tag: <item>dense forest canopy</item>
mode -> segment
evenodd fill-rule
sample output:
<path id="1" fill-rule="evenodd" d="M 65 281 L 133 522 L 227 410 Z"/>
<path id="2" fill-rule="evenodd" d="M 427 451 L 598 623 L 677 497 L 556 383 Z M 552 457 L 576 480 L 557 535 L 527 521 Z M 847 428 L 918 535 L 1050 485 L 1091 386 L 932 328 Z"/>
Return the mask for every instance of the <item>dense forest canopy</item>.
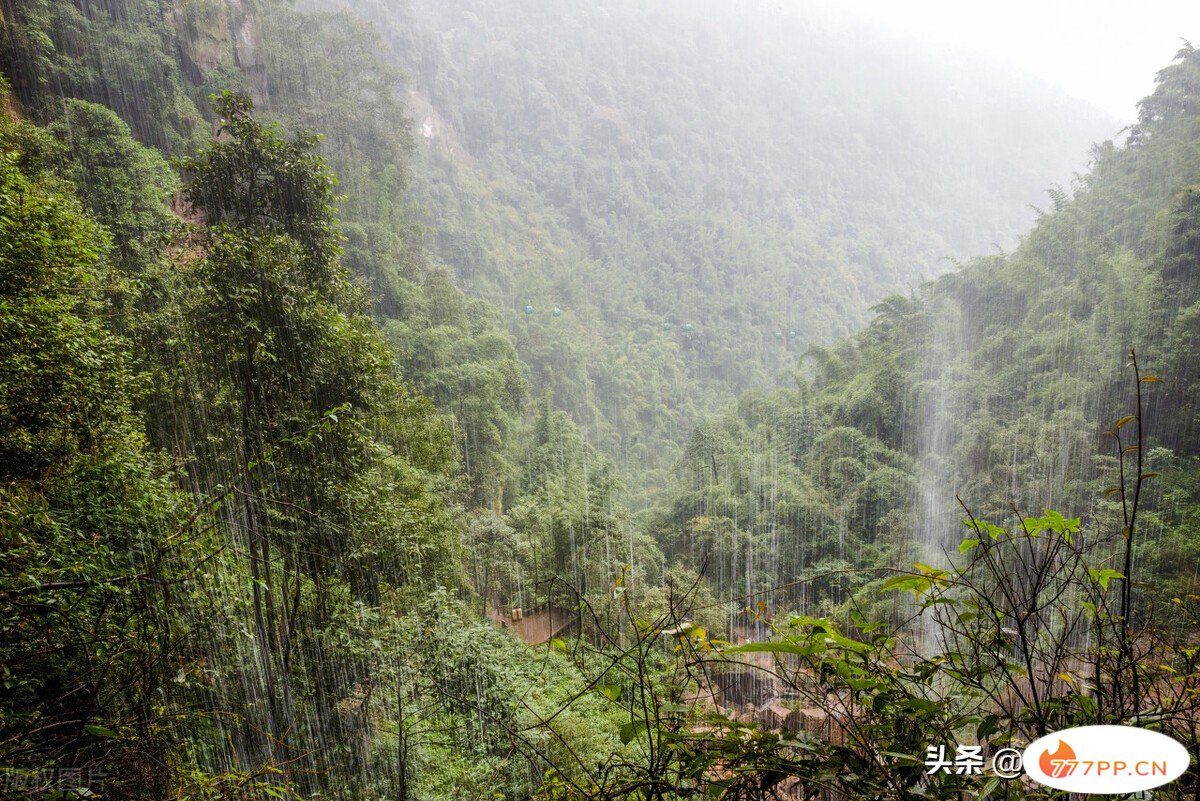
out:
<path id="1" fill-rule="evenodd" d="M 1111 121 L 1039 84 L 961 53 L 932 52 L 821 7 L 706 3 L 283 2 L 279 0 L 0 1 L 0 777 L 5 797 L 149 799 L 670 799 L 1059 797 L 1033 783 L 923 770 L 928 745 L 1020 746 L 1063 726 L 1116 722 L 1165 731 L 1198 754 L 1200 577 L 1200 53 L 1185 43 L 1118 142 Z M 1193 797 L 1196 768 L 1161 793 Z"/>
<path id="2" fill-rule="evenodd" d="M 419 144 L 414 196 L 432 230 L 431 252 L 472 292 L 513 313 L 510 329 L 538 384 L 554 386 L 557 397 L 638 483 L 648 469 L 669 467 L 696 418 L 744 389 L 770 387 L 812 343 L 827 343 L 860 327 L 877 301 L 952 268 L 954 260 L 1013 246 L 1052 181 L 1065 185 L 1085 165 L 1089 143 L 1115 135 L 1117 125 L 1080 103 L 962 52 L 937 55 L 827 8 L 705 3 L 521 3 L 413 2 L 406 16 L 371 0 L 346 3 L 381 27 L 391 59 L 410 76 L 410 107 Z"/>

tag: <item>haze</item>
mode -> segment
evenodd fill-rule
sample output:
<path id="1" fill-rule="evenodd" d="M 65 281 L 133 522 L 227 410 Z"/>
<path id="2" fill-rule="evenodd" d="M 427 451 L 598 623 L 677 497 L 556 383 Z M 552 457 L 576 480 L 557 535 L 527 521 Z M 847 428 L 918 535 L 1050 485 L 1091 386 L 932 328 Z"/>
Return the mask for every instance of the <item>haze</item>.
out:
<path id="1" fill-rule="evenodd" d="M 0 684 L 0 801 L 163 799 L 617 801 L 1059 798 L 1034 756 L 1023 779 L 1007 755 L 1058 730 L 1118 789 L 1182 801 L 1200 798 L 1200 596 L 1200 68 L 1195 12 L 1177 3 L 790 0 L 0 0 Z M 1097 757 L 1075 734 L 1091 725 L 1145 727 L 1174 748 L 1135 752 L 1136 727 Z"/>
<path id="2" fill-rule="evenodd" d="M 864 18 L 885 24 L 905 35 L 917 35 L 938 42 L 969 48 L 991 57 L 1006 60 L 1115 116 L 1123 125 L 1136 121 L 1136 102 L 1153 91 L 1155 73 L 1171 60 L 1185 40 L 1196 42 L 1200 37 L 1200 7 L 1196 3 L 1174 0 L 1136 4 L 1079 0 L 1046 3 L 1035 0 L 1015 0 L 1003 3 L 965 3 L 958 0 L 921 0 L 899 3 L 889 0 L 851 0 L 833 5 L 852 8 Z"/>

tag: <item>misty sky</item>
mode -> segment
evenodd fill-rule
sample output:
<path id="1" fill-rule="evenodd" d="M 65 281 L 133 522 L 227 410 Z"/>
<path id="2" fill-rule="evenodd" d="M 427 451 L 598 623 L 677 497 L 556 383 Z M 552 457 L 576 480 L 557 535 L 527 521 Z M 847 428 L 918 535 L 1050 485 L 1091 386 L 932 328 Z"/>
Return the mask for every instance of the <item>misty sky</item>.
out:
<path id="1" fill-rule="evenodd" d="M 978 0 L 838 0 L 834 5 L 854 8 L 863 16 L 882 22 L 906 34 L 950 42 L 1011 62 L 1128 123 L 1136 121 L 1135 103 L 1153 90 L 1155 73 L 1169 63 L 1181 45 L 1181 36 L 1200 48 L 1200 0 L 1143 0 L 1139 2 L 1103 0 L 1007 0 L 1001 3 Z"/>

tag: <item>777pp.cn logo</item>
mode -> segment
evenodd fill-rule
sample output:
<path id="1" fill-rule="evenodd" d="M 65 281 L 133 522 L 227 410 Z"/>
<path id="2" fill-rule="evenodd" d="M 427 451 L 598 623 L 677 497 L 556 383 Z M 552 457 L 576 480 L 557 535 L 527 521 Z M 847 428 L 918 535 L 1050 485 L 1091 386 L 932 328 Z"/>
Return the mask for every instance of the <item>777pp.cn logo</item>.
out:
<path id="1" fill-rule="evenodd" d="M 1140 760 L 1130 763 L 1125 760 L 1090 760 L 1077 758 L 1074 749 L 1063 740 L 1059 740 L 1057 749 L 1052 753 L 1046 748 L 1037 762 L 1043 774 L 1055 778 L 1061 778 L 1073 775 L 1078 771 L 1083 775 L 1165 777 L 1168 773 L 1168 759 Z"/>
<path id="2" fill-rule="evenodd" d="M 1108 794 L 1130 793 L 1154 788 L 1174 780 L 1188 769 L 1189 755 L 1183 746 L 1168 736 L 1150 730 L 1123 726 L 1086 726 L 1049 734 L 1031 743 L 1024 751 L 1024 764 L 1027 775 L 1034 781 L 1053 788 L 1077 793 Z"/>

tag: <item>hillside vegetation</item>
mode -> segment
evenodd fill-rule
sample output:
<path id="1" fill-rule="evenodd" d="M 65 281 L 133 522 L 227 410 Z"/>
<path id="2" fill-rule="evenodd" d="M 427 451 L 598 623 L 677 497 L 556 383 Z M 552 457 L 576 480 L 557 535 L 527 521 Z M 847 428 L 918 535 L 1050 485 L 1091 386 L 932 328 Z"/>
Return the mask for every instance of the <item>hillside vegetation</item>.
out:
<path id="1" fill-rule="evenodd" d="M 1105 430 L 1131 408 L 1126 364 L 1133 345 L 1143 366 L 1161 377 L 1148 397 L 1144 423 L 1152 444 L 1145 453 L 1160 480 L 1151 491 L 1162 503 L 1146 529 L 1145 557 L 1178 579 L 1174 592 L 1193 592 L 1196 577 L 1187 546 L 1198 454 L 1195 363 L 1198 307 L 1196 228 L 1198 161 L 1197 56 L 1189 46 L 1161 75 L 1158 91 L 1141 103 L 1141 118 L 1124 147 L 1099 146 L 1091 170 L 1039 220 L 1012 255 L 981 257 L 911 293 L 886 298 L 865 330 L 828 347 L 813 348 L 793 389 L 745 394 L 736 406 L 704 423 L 690 441 L 673 489 L 657 509 L 652 527 L 667 534 L 679 552 L 693 554 L 720 526 L 746 549 L 739 562 L 758 571 L 747 585 L 760 588 L 790 582 L 823 563 L 825 567 L 935 560 L 957 543 L 958 496 L 985 515 L 1036 512 L 1046 506 L 1076 510 L 1097 527 L 1110 524 L 1118 504 L 1112 494 L 1117 450 Z"/>
<path id="2" fill-rule="evenodd" d="M 449 3 L 353 3 L 334 12 L 267 0 L 33 0 L 0 4 L 0 779 L 14 798 L 205 799 L 670 799 L 1055 797 L 1023 783 L 923 770 L 929 744 L 1018 745 L 1062 726 L 1120 722 L 1160 729 L 1198 751 L 1200 464 L 1200 51 L 1184 46 L 1122 142 L 1096 145 L 1089 171 L 1058 190 L 1017 244 L 1030 194 L 1068 169 L 1092 113 L 964 57 L 946 63 L 835 16 L 748 7 Z M 517 638 L 522 612 L 569 619 L 531 644 Z M 927 282 L 945 255 L 982 254 Z M 1194 796 L 1196 768 L 1161 793 Z M 810 722 L 789 728 L 764 718 L 774 708 Z"/>
<path id="3" fill-rule="evenodd" d="M 346 4 L 378 26 L 388 46 L 383 56 L 409 74 L 411 114 L 418 143 L 413 196 L 432 233 L 430 249 L 467 290 L 509 312 L 509 330 L 538 387 L 552 386 L 559 406 L 570 411 L 636 483 L 661 481 L 652 470 L 669 467 L 696 418 L 743 389 L 770 387 L 812 343 L 827 343 L 863 326 L 881 298 L 953 268 L 953 260 L 1013 246 L 1052 182 L 1066 183 L 1085 163 L 1089 144 L 1116 134 L 1114 123 L 1026 77 L 1007 73 L 960 51 L 932 54 L 835 12 L 808 4 L 786 9 L 716 3 L 608 3 L 596 7 L 540 0 L 497 6 L 482 1 L 412 2 L 408 11 L 370 0 Z"/>

